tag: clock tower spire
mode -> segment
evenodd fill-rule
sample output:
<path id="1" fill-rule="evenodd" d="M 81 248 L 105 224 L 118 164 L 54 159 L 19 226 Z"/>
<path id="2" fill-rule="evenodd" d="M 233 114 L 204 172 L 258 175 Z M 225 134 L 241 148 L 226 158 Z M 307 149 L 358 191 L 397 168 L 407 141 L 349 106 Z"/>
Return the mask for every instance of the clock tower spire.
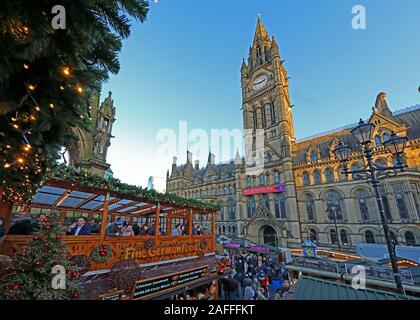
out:
<path id="1" fill-rule="evenodd" d="M 285 209 L 288 222 L 289 239 L 283 239 L 288 242 L 300 243 L 300 231 L 298 222 L 297 204 L 293 170 L 292 152 L 295 141 L 291 105 L 288 86 L 289 77 L 284 66 L 284 60 L 281 59 L 279 47 L 274 37 L 271 38 L 263 24 L 259 15 L 258 18 L 253 41 L 249 50 L 248 61 L 242 63 L 241 70 L 243 124 L 245 130 L 252 130 L 253 141 L 251 149 L 255 158 L 264 157 L 264 171 L 275 169 L 280 173 L 280 183 L 284 185 L 285 189 L 283 193 L 285 201 Z M 264 130 L 264 150 L 256 152 L 256 130 Z M 269 172 L 263 174 L 269 175 Z"/>

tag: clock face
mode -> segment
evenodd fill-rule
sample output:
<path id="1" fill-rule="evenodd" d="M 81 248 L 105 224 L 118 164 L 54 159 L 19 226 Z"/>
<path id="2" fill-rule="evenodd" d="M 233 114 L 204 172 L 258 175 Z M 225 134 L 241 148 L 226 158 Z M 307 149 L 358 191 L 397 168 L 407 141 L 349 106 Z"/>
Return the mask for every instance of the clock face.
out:
<path id="1" fill-rule="evenodd" d="M 268 79 L 266 75 L 261 75 L 254 81 L 253 85 L 253 89 L 255 90 L 259 90 L 263 88 L 267 83 Z"/>

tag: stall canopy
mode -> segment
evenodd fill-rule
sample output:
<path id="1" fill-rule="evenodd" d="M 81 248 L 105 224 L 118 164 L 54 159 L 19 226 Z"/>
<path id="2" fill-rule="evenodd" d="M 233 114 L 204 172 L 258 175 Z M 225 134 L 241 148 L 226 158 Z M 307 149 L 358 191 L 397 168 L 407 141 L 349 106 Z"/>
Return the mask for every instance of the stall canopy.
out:
<path id="1" fill-rule="evenodd" d="M 56 179 L 52 179 L 45 185 L 38 190 L 30 204 L 32 205 L 54 207 L 57 209 L 68 209 L 94 211 L 103 211 L 107 193 L 109 194 L 108 203 L 108 214 L 144 214 L 149 213 L 155 210 L 159 204 L 161 213 L 176 211 L 178 205 L 159 202 L 144 198 L 126 195 L 116 192 L 94 187 L 89 187 L 77 185 L 63 180 Z M 203 212 L 207 209 L 201 209 Z"/>

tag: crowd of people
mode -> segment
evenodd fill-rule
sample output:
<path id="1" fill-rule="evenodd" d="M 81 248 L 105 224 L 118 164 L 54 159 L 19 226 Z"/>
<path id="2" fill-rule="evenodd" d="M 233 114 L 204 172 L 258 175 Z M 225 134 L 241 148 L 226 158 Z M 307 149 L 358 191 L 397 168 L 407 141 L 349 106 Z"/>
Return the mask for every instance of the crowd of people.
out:
<path id="1" fill-rule="evenodd" d="M 219 292 L 219 297 L 226 300 L 280 300 L 288 290 L 288 275 L 284 267 L 284 263 L 279 261 L 278 256 L 267 256 L 260 254 L 242 252 L 235 254 L 225 252 L 224 257 L 228 259 L 231 270 L 230 274 L 224 275 L 224 270 L 219 270 L 219 278 L 218 282 Z"/>
<path id="2" fill-rule="evenodd" d="M 152 222 L 150 226 L 146 223 L 142 224 L 136 223 L 130 223 L 123 221 L 118 217 L 115 221 L 108 224 L 106 230 L 106 235 L 109 236 L 121 237 L 142 236 L 153 236 L 155 233 L 155 226 Z M 26 213 L 23 213 L 15 216 L 7 233 L 11 235 L 31 235 L 37 227 L 37 217 Z M 66 235 L 80 236 L 84 235 L 99 234 L 102 226 L 93 219 L 88 221 L 86 217 L 80 216 L 72 224 L 68 226 Z M 173 236 L 188 235 L 188 225 L 178 223 L 171 230 L 170 235 Z M 192 235 L 199 235 L 203 234 L 203 227 L 198 224 L 194 224 L 192 228 Z M 0 224 L 0 238 L 4 235 L 3 221 L 1 219 Z M 166 230 L 159 229 L 159 235 L 166 235 Z"/>

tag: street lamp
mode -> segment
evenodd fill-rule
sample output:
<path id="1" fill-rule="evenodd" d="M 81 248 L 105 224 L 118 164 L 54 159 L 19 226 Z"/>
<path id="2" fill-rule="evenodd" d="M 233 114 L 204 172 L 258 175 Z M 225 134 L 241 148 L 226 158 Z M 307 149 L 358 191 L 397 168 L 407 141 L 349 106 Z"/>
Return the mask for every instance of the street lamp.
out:
<path id="1" fill-rule="evenodd" d="M 395 176 L 398 171 L 403 171 L 406 166 L 403 162 L 404 152 L 408 139 L 404 137 L 397 136 L 393 131 L 389 140 L 382 143 L 397 161 L 395 166 L 378 166 L 373 161 L 373 157 L 374 153 L 371 147 L 372 137 L 375 127 L 372 123 L 366 123 L 361 119 L 358 126 L 350 131 L 362 148 L 363 154 L 368 165 L 362 169 L 348 170 L 348 164 L 351 153 L 351 148 L 340 142 L 333 151 L 336 158 L 343 166 L 346 177 L 351 174 L 354 180 L 367 180 L 372 184 L 374 191 L 382 223 L 385 238 L 397 289 L 400 293 L 404 294 L 404 290 L 402 284 L 401 275 L 398 270 L 397 262 L 396 258 L 395 247 L 392 242 L 379 188 L 379 179 L 382 177 L 388 177 Z"/>
<path id="2" fill-rule="evenodd" d="M 337 221 L 337 218 L 336 211 L 337 213 L 336 206 L 332 204 L 327 209 L 328 214 L 330 219 L 333 218 L 335 228 L 337 245 L 338 245 L 338 251 L 341 251 L 341 246 L 339 237 Z"/>

